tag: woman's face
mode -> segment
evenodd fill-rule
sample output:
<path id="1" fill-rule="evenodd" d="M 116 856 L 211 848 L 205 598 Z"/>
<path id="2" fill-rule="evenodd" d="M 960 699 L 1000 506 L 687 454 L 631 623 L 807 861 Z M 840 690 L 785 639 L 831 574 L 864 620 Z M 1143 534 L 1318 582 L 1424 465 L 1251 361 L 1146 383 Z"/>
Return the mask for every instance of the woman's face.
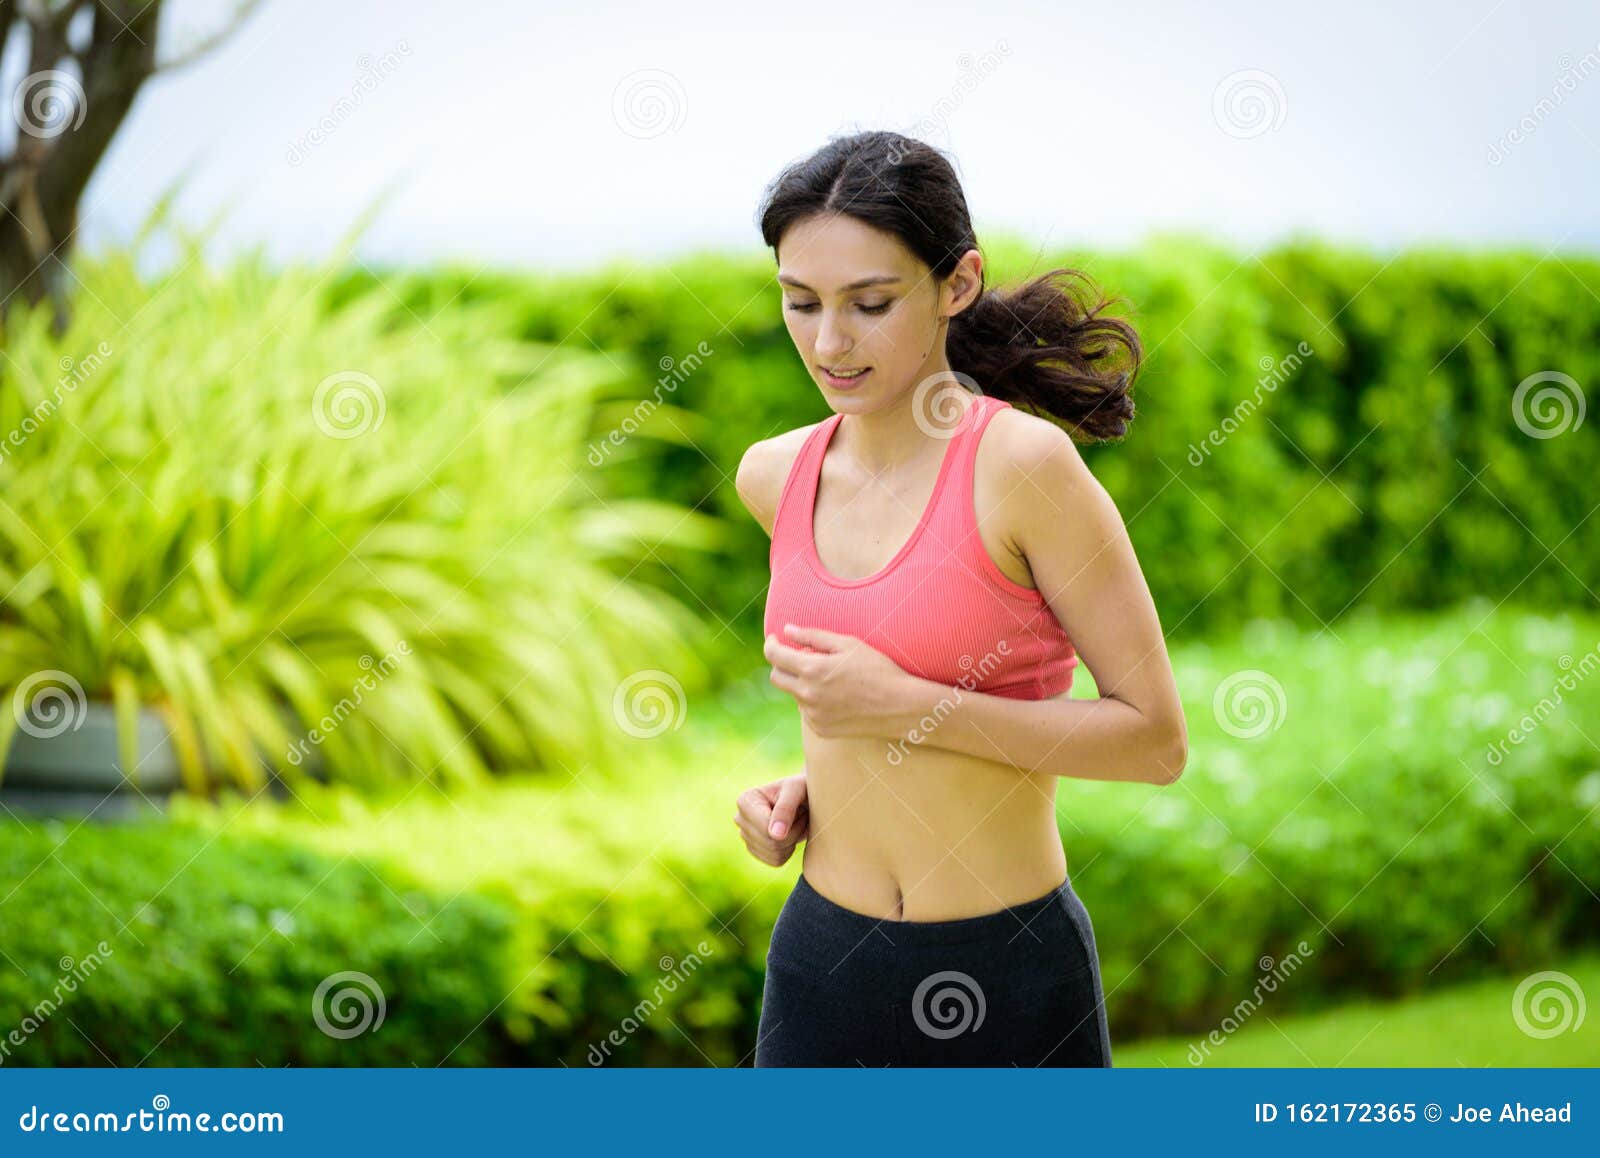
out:
<path id="1" fill-rule="evenodd" d="M 778 243 L 778 280 L 783 289 L 783 313 L 789 334 L 833 409 L 875 410 L 945 366 L 945 322 L 977 296 L 980 255 L 971 249 L 948 279 L 938 279 L 899 239 L 847 215 L 815 215 L 791 225 Z M 841 375 L 867 371 L 852 379 Z"/>

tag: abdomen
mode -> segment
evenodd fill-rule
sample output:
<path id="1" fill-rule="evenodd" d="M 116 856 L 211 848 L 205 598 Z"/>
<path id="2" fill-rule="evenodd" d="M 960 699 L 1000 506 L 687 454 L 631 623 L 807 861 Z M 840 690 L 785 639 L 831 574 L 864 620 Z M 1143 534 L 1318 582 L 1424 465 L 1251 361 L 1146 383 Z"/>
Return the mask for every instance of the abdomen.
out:
<path id="1" fill-rule="evenodd" d="M 1056 777 L 921 744 L 892 745 L 888 739 L 823 739 L 802 724 L 811 830 L 805 848 L 802 872 L 817 890 L 844 907 L 889 920 L 939 921 L 986 914 L 1039 897 L 1060 885 L 1067 872 L 1055 812 Z"/>

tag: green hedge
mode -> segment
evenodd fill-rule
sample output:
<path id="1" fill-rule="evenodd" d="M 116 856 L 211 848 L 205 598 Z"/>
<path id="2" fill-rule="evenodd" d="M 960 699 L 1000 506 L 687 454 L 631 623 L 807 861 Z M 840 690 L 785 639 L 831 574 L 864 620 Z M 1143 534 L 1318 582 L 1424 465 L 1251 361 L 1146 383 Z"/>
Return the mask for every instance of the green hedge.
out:
<path id="1" fill-rule="evenodd" d="M 1009 238 L 989 246 L 992 285 L 1064 262 L 1088 269 L 1108 292 L 1125 298 L 1150 355 L 1135 394 L 1139 414 L 1124 443 L 1087 448 L 1086 456 L 1123 511 L 1165 622 L 1189 633 L 1223 630 L 1249 617 L 1283 617 L 1318 626 L 1358 603 L 1384 609 L 1435 609 L 1475 594 L 1544 606 L 1591 606 L 1600 568 L 1600 535 L 1572 533 L 1589 512 L 1589 486 L 1600 460 L 1600 425 L 1590 420 L 1555 438 L 1530 438 L 1512 418 L 1517 384 L 1539 371 L 1563 371 L 1592 395 L 1600 381 L 1600 261 L 1526 251 L 1469 253 L 1419 249 L 1389 256 L 1301 241 L 1253 256 L 1175 236 L 1127 253 L 1046 252 Z M 604 453 L 613 494 L 653 493 L 729 516 L 739 531 L 726 559 L 674 560 L 647 573 L 675 595 L 695 598 L 727 624 L 731 663 L 756 664 L 767 560 L 764 535 L 740 506 L 730 477 L 749 443 L 828 414 L 783 327 L 770 257 L 695 255 L 667 266 L 616 265 L 584 274 L 523 276 L 466 270 L 380 274 L 406 305 L 424 317 L 454 301 L 492 300 L 527 339 L 607 349 L 632 375 L 634 386 L 596 430 L 595 441 L 639 412 L 648 430 L 678 444 L 664 448 L 631 438 Z M 373 274 L 357 270 L 337 292 L 369 288 Z M 1237 428 L 1214 447 L 1207 435 L 1238 419 Z"/>
<path id="2" fill-rule="evenodd" d="M 8 883 L 0 908 L 0 1063 L 9 1065 L 224 1066 L 404 1066 L 420 1060 L 482 1066 L 507 1057 L 503 1027 L 491 1016 L 509 969 L 510 920 L 504 907 L 478 896 L 443 896 L 379 875 L 361 864 L 273 841 L 242 840 L 187 824 L 110 827 L 75 821 L 0 825 L 0 878 Z"/>
<path id="3" fill-rule="evenodd" d="M 118 942 L 116 963 L 136 975 L 114 988 L 87 987 L 94 1037 L 121 1033 L 122 1058 L 152 1047 L 202 993 L 217 1012 L 181 1028 L 161 1054 L 233 1064 L 247 1046 L 264 1060 L 372 1061 L 361 1049 L 432 1065 L 485 1016 L 482 1042 L 450 1052 L 451 1062 L 494 1058 L 520 1064 L 748 1064 L 754 1046 L 766 946 L 800 859 L 776 873 L 747 856 L 730 820 L 736 792 L 801 766 L 793 702 L 758 680 L 690 701 L 683 730 L 639 742 L 625 773 L 579 767 L 566 784 L 515 780 L 446 801 L 433 792 L 375 801 L 338 788 L 307 797 L 307 808 L 183 804 L 169 849 L 150 834 L 76 835 L 57 858 L 47 838 L 4 839 L 4 869 L 27 893 L 0 906 L 5 948 L 35 979 L 23 987 L 0 971 L 0 991 L 8 1005 L 37 991 L 61 954 L 81 955 L 111 919 L 67 873 L 68 866 L 122 918 L 176 873 L 142 955 Z M 1521 615 L 1474 602 L 1443 618 L 1358 617 L 1316 638 L 1283 621 L 1258 621 L 1230 641 L 1182 645 L 1173 656 L 1191 728 L 1190 768 L 1169 787 L 1063 779 L 1057 797 L 1070 874 L 1096 925 L 1114 1040 L 1217 1028 L 1268 971 L 1306 942 L 1302 963 L 1269 999 L 1272 1011 L 1317 1010 L 1358 995 L 1409 995 L 1475 976 L 1540 971 L 1571 950 L 1600 944 L 1600 757 L 1589 738 L 1600 709 L 1600 617 Z M 323 1039 L 305 1012 L 318 979 L 352 967 L 386 979 L 391 1021 L 360 1046 Z M 1225 692 L 1242 671 L 1265 695 L 1280 726 L 1241 736 L 1252 715 Z M 291 910 L 298 931 L 264 941 L 238 975 L 227 972 L 266 931 L 258 916 L 239 928 L 234 913 L 241 902 L 257 914 Z M 190 870 L 177 874 L 197 843 L 189 829 L 226 833 Z M 51 1057 L 88 1058 L 71 1031 L 51 1040 Z M 372 873 L 432 919 L 434 939 Z"/>

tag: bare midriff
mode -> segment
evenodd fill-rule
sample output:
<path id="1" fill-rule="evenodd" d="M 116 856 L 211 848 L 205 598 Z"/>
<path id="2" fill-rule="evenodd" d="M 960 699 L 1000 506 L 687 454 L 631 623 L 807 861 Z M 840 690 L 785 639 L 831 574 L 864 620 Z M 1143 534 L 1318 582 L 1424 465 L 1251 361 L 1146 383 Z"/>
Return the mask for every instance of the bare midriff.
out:
<path id="1" fill-rule="evenodd" d="M 1056 776 L 921 744 L 894 745 L 887 739 L 821 738 L 802 723 L 810 824 L 801 870 L 818 893 L 844 907 L 883 920 L 944 921 L 993 913 L 1046 895 L 1063 883 L 1068 871 L 1055 814 Z"/>

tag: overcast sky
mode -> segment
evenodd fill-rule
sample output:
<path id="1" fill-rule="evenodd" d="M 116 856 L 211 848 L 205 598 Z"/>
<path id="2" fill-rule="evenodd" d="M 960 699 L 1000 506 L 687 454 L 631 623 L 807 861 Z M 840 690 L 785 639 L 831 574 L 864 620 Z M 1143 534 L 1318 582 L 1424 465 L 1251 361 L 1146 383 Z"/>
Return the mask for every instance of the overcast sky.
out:
<path id="1" fill-rule="evenodd" d="M 91 187 L 79 238 L 90 250 L 129 236 L 159 193 L 186 171 L 181 216 L 199 224 L 229 205 L 221 248 L 264 243 L 277 256 L 322 253 L 385 188 L 392 193 L 361 245 L 363 257 L 395 263 L 450 258 L 501 265 L 575 266 L 623 255 L 673 255 L 702 246 L 760 251 L 753 216 L 763 186 L 783 164 L 846 130 L 883 127 L 914 133 L 954 152 L 979 229 L 1010 226 L 1053 245 L 1131 245 L 1153 230 L 1195 229 L 1250 247 L 1304 231 L 1381 248 L 1430 241 L 1600 250 L 1600 4 L 1464 0 L 1418 3 L 933 3 L 581 3 L 266 0 L 234 39 L 205 62 L 148 85 Z M 174 45 L 212 25 L 228 3 L 171 0 L 164 32 Z M 6 61 L 8 87 L 20 73 L 15 57 Z"/>

